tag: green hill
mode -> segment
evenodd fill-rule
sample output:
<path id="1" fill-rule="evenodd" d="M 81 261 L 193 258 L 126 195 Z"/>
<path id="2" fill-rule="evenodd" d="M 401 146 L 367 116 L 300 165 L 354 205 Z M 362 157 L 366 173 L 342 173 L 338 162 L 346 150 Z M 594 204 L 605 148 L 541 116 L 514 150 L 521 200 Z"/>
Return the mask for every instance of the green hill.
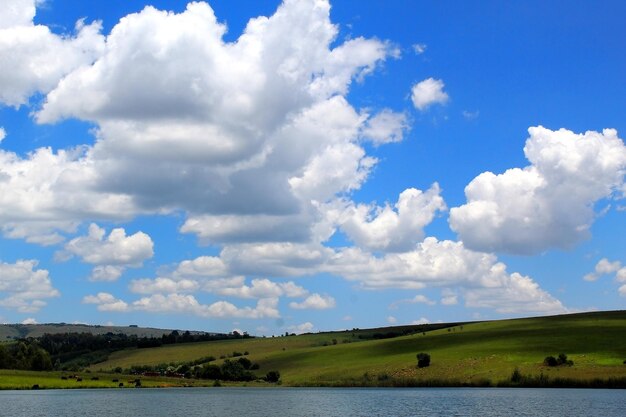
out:
<path id="1" fill-rule="evenodd" d="M 280 370 L 283 385 L 343 386 L 356 385 L 445 385 L 449 384 L 494 385 L 502 381 L 509 381 L 514 368 L 518 368 L 521 374 L 582 381 L 612 378 L 626 378 L 626 311 L 613 311 L 461 324 L 405 336 L 376 340 L 364 340 L 360 337 L 368 331 L 348 331 L 269 338 L 207 342 L 165 346 L 157 348 L 124 350 L 113 353 L 107 361 L 92 366 L 92 370 L 111 370 L 117 367 L 128 368 L 134 365 L 151 365 L 190 362 L 203 357 L 215 356 L 218 364 L 234 352 L 249 352 L 248 358 L 260 365 L 259 377 L 270 370 Z M 548 367 L 543 365 L 544 357 L 564 353 L 574 362 L 573 366 Z M 419 370 L 416 366 L 416 355 L 420 352 L 430 353 L 431 366 Z"/>
<path id="2" fill-rule="evenodd" d="M 94 325 L 78 324 L 56 323 L 49 323 L 45 324 L 0 324 L 0 341 L 8 341 L 14 339 L 32 337 L 39 337 L 45 334 L 74 333 L 90 333 L 96 335 L 111 333 L 117 334 L 121 333 L 129 336 L 134 335 L 138 337 L 160 337 L 164 334 L 172 333 L 172 329 L 166 329 L 150 328 L 134 326 L 116 326 Z M 190 332 L 193 333 L 205 333 L 203 332 Z"/>

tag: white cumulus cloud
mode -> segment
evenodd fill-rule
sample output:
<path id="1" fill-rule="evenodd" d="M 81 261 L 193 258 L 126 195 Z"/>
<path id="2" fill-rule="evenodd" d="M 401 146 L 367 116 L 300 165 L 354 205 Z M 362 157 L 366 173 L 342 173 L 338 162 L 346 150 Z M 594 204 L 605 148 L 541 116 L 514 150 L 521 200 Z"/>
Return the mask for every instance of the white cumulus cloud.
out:
<path id="1" fill-rule="evenodd" d="M 99 22 L 86 24 L 80 19 L 76 24 L 74 34 L 61 35 L 53 34 L 47 26 L 36 25 L 32 22 L 36 12 L 36 0 L 4 0 L 0 17 L 0 60 L 2 67 L 0 74 L 0 102 L 17 107 L 28 102 L 29 97 L 36 92 L 46 93 L 53 89 L 65 75 L 82 66 L 91 64 L 104 50 L 104 37 L 100 34 L 101 26 Z"/>
<path id="2" fill-rule="evenodd" d="M 446 205 L 440 194 L 440 186 L 436 183 L 426 192 L 412 188 L 406 190 L 401 193 L 395 206 L 374 207 L 366 205 L 359 205 L 351 208 L 345 215 L 345 220 L 341 223 L 340 227 L 357 246 L 370 250 L 401 251 L 407 251 L 414 247 L 417 242 L 423 240 L 424 236 L 423 228 L 431 222 L 437 213 L 446 209 Z"/>
<path id="3" fill-rule="evenodd" d="M 88 235 L 75 238 L 68 242 L 64 247 L 64 251 L 59 255 L 78 256 L 84 262 L 98 265 L 94 268 L 91 278 L 93 280 L 113 281 L 120 277 L 126 267 L 139 267 L 146 260 L 153 256 L 153 241 L 147 234 L 140 232 L 127 236 L 123 228 L 113 229 L 107 237 L 104 229 L 93 223 L 89 227 Z"/>
<path id="4" fill-rule="evenodd" d="M 622 186 L 626 164 L 626 148 L 614 129 L 605 129 L 602 133 L 591 131 L 579 135 L 565 129 L 554 131 L 541 127 L 532 127 L 523 151 L 531 164 L 523 169 L 515 168 L 498 175 L 488 172 L 483 173 L 470 182 L 465 191 L 468 203 L 451 209 L 449 221 L 451 227 L 468 248 L 486 251 L 501 251 L 520 254 L 534 254 L 553 247 L 568 248 L 590 236 L 589 230 L 595 219 L 594 203 L 609 196 Z"/>
<path id="5" fill-rule="evenodd" d="M 141 214 L 183 212 L 188 218 L 181 231 L 197 234 L 206 243 L 219 244 L 245 241 L 248 235 L 254 241 L 307 241 L 320 215 L 318 205 L 361 187 L 376 162 L 362 147 L 363 131 L 377 144 L 400 140 L 406 125 L 401 116 L 386 110 L 372 116 L 355 110 L 346 98 L 353 81 L 362 81 L 396 51 L 389 43 L 375 39 L 358 38 L 337 42 L 338 29 L 330 20 L 330 3 L 322 0 L 287 0 L 270 16 L 251 19 L 236 42 L 224 42 L 225 25 L 219 22 L 208 3 L 191 2 L 182 13 L 165 12 L 149 6 L 120 20 L 105 38 L 98 34 L 95 26 L 81 26 L 79 34 L 92 30 L 100 45 L 90 59 L 68 68 L 61 81 L 50 82 L 50 88 L 36 87 L 46 95 L 43 105 L 36 113 L 38 123 L 53 123 L 69 117 L 93 122 L 96 142 L 70 150 L 38 149 L 25 157 L 0 151 L 0 221 L 4 235 L 43 244 L 58 243 L 84 221 L 127 220 Z M 32 25 L 31 8 L 26 19 L 12 19 Z"/>
<path id="6" fill-rule="evenodd" d="M 414 85 L 411 90 L 411 99 L 416 109 L 423 111 L 432 105 L 437 104 L 444 104 L 450 99 L 447 93 L 443 91 L 445 85 L 441 79 L 428 78 Z"/>
<path id="7" fill-rule="evenodd" d="M 371 141 L 376 145 L 395 142 L 402 142 L 404 134 L 408 129 L 409 125 L 406 114 L 394 112 L 388 109 L 384 109 L 379 113 L 368 119 L 366 124 L 361 133 L 363 137 Z"/>
<path id="8" fill-rule="evenodd" d="M 347 248 L 337 252 L 323 269 L 351 280 L 360 282 L 363 287 L 374 289 L 382 288 L 419 289 L 436 287 L 454 289 L 465 301 L 467 307 L 488 307 L 500 312 L 516 312 L 561 313 L 567 311 L 561 302 L 542 289 L 529 277 L 507 272 L 506 265 L 498 261 L 495 255 L 466 249 L 462 242 L 440 241 L 432 237 L 428 237 L 411 251 L 400 253 L 391 253 L 378 257 L 357 248 Z M 514 303 L 510 300 L 516 295 L 523 303 Z M 451 297 L 447 301 L 454 301 Z"/>
<path id="9" fill-rule="evenodd" d="M 16 310 L 23 313 L 36 312 L 47 304 L 44 300 L 50 298 L 57 297 L 61 294 L 53 286 L 47 270 L 41 269 L 36 269 L 38 262 L 34 260 L 18 260 L 16 263 L 10 263 L 0 262 L 0 307 Z"/>
<path id="10" fill-rule="evenodd" d="M 290 332 L 298 334 L 309 333 L 311 333 L 315 328 L 314 324 L 310 322 L 305 322 L 297 325 L 289 326 L 288 325 L 287 330 Z"/>
<path id="11" fill-rule="evenodd" d="M 314 293 L 309 296 L 301 302 L 292 302 L 288 305 L 293 309 L 315 309 L 317 310 L 330 309 L 335 307 L 335 299 L 331 296 Z"/>
<path id="12" fill-rule="evenodd" d="M 83 298 L 82 302 L 86 304 L 96 304 L 99 311 L 120 312 L 124 312 L 129 311 L 129 305 L 125 302 L 121 300 L 116 298 L 112 294 L 101 292 L 96 295 L 88 295 Z"/>

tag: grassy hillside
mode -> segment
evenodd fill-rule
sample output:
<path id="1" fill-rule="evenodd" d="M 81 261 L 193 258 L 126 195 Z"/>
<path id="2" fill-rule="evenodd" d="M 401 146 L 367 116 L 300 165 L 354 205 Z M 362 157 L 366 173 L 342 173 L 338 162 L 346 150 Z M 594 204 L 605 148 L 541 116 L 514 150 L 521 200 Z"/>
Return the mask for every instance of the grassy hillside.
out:
<path id="1" fill-rule="evenodd" d="M 118 367 L 126 368 L 135 365 L 191 361 L 205 356 L 223 357 L 236 352 L 249 351 L 249 359 L 260 364 L 259 376 L 270 370 L 279 370 L 284 385 L 373 385 L 425 383 L 429 381 L 476 384 L 509 380 L 512 372 L 517 367 L 523 374 L 589 380 L 595 378 L 626 377 L 626 311 L 615 311 L 547 317 L 472 323 L 390 339 L 363 341 L 352 331 L 272 338 L 208 342 L 115 352 L 106 362 L 92 366 L 92 370 L 108 370 Z M 542 365 L 545 356 L 566 353 L 575 366 L 552 368 Z M 419 351 L 431 354 L 431 367 L 416 369 L 416 355 Z"/>

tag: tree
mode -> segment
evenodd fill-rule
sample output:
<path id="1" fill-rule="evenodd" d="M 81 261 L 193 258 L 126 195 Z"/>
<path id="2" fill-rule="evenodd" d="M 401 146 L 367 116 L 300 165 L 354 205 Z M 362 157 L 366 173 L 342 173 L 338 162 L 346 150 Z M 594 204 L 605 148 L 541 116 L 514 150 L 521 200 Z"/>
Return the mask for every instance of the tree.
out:
<path id="1" fill-rule="evenodd" d="M 204 379 L 222 379 L 222 374 L 219 366 L 211 364 L 207 365 L 204 365 L 202 370 L 201 377 Z"/>
<path id="2" fill-rule="evenodd" d="M 236 361 L 225 360 L 221 367 L 222 376 L 224 380 L 237 381 L 247 381 L 254 380 L 255 376 L 250 372 L 245 370 L 243 366 L 240 362 Z"/>
<path id="3" fill-rule="evenodd" d="M 558 365 L 557 359 L 553 356 L 547 356 L 544 360 L 543 364 L 546 366 L 548 366 L 553 367 Z"/>
<path id="4" fill-rule="evenodd" d="M 573 361 L 572 360 L 568 360 L 567 355 L 563 353 L 560 353 L 558 357 L 557 361 L 559 365 L 564 365 L 571 366 L 573 365 Z"/>
<path id="5" fill-rule="evenodd" d="M 248 358 L 244 357 L 240 357 L 238 360 L 238 362 L 242 365 L 245 370 L 247 370 L 251 369 L 252 363 Z"/>
<path id="6" fill-rule="evenodd" d="M 266 375 L 266 381 L 272 383 L 277 383 L 280 379 L 280 375 L 279 371 L 269 371 Z"/>
<path id="7" fill-rule="evenodd" d="M 554 367 L 564 365 L 568 366 L 572 366 L 574 364 L 572 360 L 569 360 L 566 354 L 562 353 L 558 355 L 558 359 L 553 356 L 549 356 L 545 358 L 543 364 L 546 366 Z"/>
<path id="8" fill-rule="evenodd" d="M 429 367 L 431 358 L 429 354 L 421 352 L 421 353 L 416 354 L 418 363 L 417 362 L 417 367 L 420 368 Z"/>
<path id="9" fill-rule="evenodd" d="M 0 344 L 0 369 L 7 369 L 11 367 L 10 363 L 11 359 L 7 350 L 4 345 Z"/>

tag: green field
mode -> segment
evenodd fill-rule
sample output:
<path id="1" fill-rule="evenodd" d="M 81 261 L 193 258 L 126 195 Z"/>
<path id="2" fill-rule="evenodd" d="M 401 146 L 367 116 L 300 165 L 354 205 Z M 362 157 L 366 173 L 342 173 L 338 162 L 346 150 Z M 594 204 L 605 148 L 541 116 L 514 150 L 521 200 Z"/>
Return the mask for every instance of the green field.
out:
<path id="1" fill-rule="evenodd" d="M 236 341 L 232 340 L 129 350 L 116 352 L 105 362 L 91 366 L 93 370 L 108 370 L 118 367 L 127 368 L 133 365 L 190 361 L 205 356 L 227 356 L 234 351 L 249 352 L 249 358 L 261 366 L 257 374 L 262 375 L 269 370 L 280 370 L 284 385 L 383 385 L 388 381 L 453 381 L 457 383 L 478 384 L 487 380 L 493 385 L 509 379 L 516 366 L 523 374 L 588 380 L 596 378 L 626 377 L 626 311 L 617 311 L 473 323 L 413 335 L 381 340 L 358 341 L 351 331 L 272 338 L 261 338 Z M 543 359 L 549 355 L 556 356 L 565 352 L 574 362 L 574 366 L 551 368 L 543 365 Z M 431 354 L 431 364 L 428 368 L 416 369 L 416 355 L 419 351 Z M 333 346 L 332 339 L 338 343 Z"/>
<path id="2" fill-rule="evenodd" d="M 599 379 L 619 378 L 626 382 L 626 311 L 614 311 L 534 318 L 471 323 L 405 336 L 379 340 L 364 340 L 357 338 L 363 331 L 334 332 L 271 338 L 260 338 L 168 345 L 156 348 L 123 350 L 113 353 L 108 360 L 91 366 L 90 375 L 103 375 L 93 386 L 107 386 L 113 374 L 105 374 L 118 367 L 126 369 L 134 365 L 151 365 L 188 362 L 207 356 L 223 357 L 212 363 L 219 364 L 234 352 L 249 352 L 247 357 L 261 366 L 256 375 L 262 376 L 270 370 L 280 370 L 282 386 L 324 386 L 489 385 L 494 386 L 504 381 L 509 381 L 514 368 L 518 368 L 523 375 L 543 376 L 553 379 L 563 378 L 572 381 L 588 381 Z M 30 375 L 41 379 L 46 375 L 51 375 L 50 387 L 77 386 L 60 379 L 60 373 L 29 373 L 4 370 L 0 375 L 0 387 L 16 386 L 7 375 L 9 371 L 18 379 L 27 379 L 19 386 L 27 387 L 35 383 Z M 212 381 L 186 380 L 169 380 L 155 377 L 143 386 L 182 385 L 211 385 Z M 575 362 L 573 366 L 548 367 L 543 365 L 544 357 L 564 353 Z M 419 370 L 416 366 L 416 355 L 421 351 L 431 355 L 431 366 Z"/>
<path id="3" fill-rule="evenodd" d="M 76 373 L 60 372 L 40 372 L 32 371 L 0 370 L 0 389 L 32 389 L 35 384 L 41 389 L 73 389 L 96 388 L 117 388 L 122 389 L 135 388 L 136 376 L 105 373 L 92 373 L 80 372 Z M 141 386 L 145 388 L 159 388 L 189 386 L 212 386 L 214 381 L 190 380 L 184 380 L 175 378 L 155 377 L 141 377 Z M 118 385 L 122 383 L 122 388 Z"/>

